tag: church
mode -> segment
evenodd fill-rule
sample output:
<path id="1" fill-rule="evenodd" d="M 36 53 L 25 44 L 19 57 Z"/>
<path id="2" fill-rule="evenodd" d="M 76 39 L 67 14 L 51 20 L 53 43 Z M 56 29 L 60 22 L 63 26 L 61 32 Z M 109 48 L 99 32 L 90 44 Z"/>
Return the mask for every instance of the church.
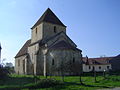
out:
<path id="1" fill-rule="evenodd" d="M 82 50 L 78 49 L 76 44 L 67 36 L 66 31 L 66 27 L 58 18 L 52 11 L 49 7 L 43 14 L 37 22 L 32 26 L 31 31 L 31 39 L 27 40 L 26 42 L 16 55 L 15 58 L 15 70 L 16 74 L 36 75 L 42 75 L 46 76 L 55 75 L 79 75 L 82 71 Z"/>

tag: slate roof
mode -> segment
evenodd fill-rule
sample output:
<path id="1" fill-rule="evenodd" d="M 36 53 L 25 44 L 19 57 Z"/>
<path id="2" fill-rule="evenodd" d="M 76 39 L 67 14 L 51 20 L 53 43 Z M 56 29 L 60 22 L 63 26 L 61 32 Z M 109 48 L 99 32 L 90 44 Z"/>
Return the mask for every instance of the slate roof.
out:
<path id="1" fill-rule="evenodd" d="M 49 7 L 40 18 L 31 29 L 35 27 L 41 23 L 42 22 L 48 22 L 54 24 L 60 25 L 66 27 L 58 18 L 50 9 Z"/>
<path id="2" fill-rule="evenodd" d="M 31 41 L 31 39 L 27 41 L 20 50 L 15 57 L 16 58 L 20 56 L 25 55 L 27 54 L 28 46 L 30 45 Z"/>
<path id="3" fill-rule="evenodd" d="M 94 58 L 88 58 L 88 59 L 85 57 L 83 57 L 83 63 L 89 65 L 101 65 L 110 64 L 109 61 L 114 57 L 106 57 Z"/>
<path id="4" fill-rule="evenodd" d="M 58 49 L 62 50 L 65 49 L 69 49 L 81 51 L 82 50 L 77 49 L 79 48 L 74 47 L 70 44 L 69 43 L 64 41 L 65 40 L 63 40 L 59 42 L 49 48 L 50 49 L 54 49 L 52 50 Z"/>

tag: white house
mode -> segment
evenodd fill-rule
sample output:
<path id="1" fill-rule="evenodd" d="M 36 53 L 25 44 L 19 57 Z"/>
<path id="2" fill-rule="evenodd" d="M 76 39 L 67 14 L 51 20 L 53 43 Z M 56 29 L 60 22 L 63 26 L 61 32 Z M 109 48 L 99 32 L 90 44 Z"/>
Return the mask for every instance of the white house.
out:
<path id="1" fill-rule="evenodd" d="M 111 64 L 110 65 L 109 60 L 113 57 L 104 57 L 96 58 L 92 58 L 84 57 L 83 60 L 83 72 L 89 72 L 94 71 L 99 72 L 108 71 L 112 69 Z"/>

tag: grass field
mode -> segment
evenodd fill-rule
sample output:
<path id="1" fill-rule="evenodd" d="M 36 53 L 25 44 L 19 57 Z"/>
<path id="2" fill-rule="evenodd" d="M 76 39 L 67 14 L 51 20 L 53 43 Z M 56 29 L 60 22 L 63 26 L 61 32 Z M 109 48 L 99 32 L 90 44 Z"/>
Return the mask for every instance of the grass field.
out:
<path id="1" fill-rule="evenodd" d="M 29 75 L 11 75 L 10 78 L 8 78 L 2 81 L 1 79 L 0 82 L 0 90 L 21 90 L 19 89 L 25 90 L 29 90 L 29 88 L 30 87 L 34 87 L 37 89 L 30 89 L 31 90 L 47 90 L 45 89 L 50 90 L 94 90 L 100 88 L 105 88 L 120 87 L 120 76 L 115 75 L 107 76 L 105 80 L 103 76 L 97 76 L 97 82 L 94 82 L 94 77 L 90 76 L 85 76 L 83 77 L 82 75 L 82 80 L 83 84 L 81 86 L 80 81 L 80 80 L 79 76 L 65 76 L 64 79 L 64 83 L 63 83 L 61 78 L 60 76 L 56 76 L 48 77 L 49 78 L 55 79 L 60 81 L 60 84 L 56 85 L 52 84 L 49 84 L 53 86 L 48 86 L 48 88 L 43 88 L 45 87 L 40 88 L 41 83 L 39 83 L 39 87 L 37 82 L 35 84 L 35 80 L 33 76 Z M 45 77 L 41 76 L 37 76 L 37 81 L 41 81 L 39 80 L 41 79 L 45 79 Z"/>

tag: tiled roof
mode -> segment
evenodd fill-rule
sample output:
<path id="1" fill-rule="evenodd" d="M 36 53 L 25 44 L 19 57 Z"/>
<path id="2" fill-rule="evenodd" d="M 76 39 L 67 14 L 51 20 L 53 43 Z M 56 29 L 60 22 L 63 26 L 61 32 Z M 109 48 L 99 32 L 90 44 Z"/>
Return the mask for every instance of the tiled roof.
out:
<path id="1" fill-rule="evenodd" d="M 64 41 L 63 39 L 62 41 L 61 41 L 50 47 L 50 49 L 61 49 L 59 50 L 68 49 L 77 50 L 82 51 L 78 49 L 79 48 L 74 47 L 70 44 L 69 43 Z"/>
<path id="2" fill-rule="evenodd" d="M 48 8 L 40 18 L 35 24 L 32 28 L 36 27 L 38 25 L 42 22 L 48 22 L 54 24 L 60 25 L 66 27 L 58 18 L 52 11 Z"/>
<path id="3" fill-rule="evenodd" d="M 15 57 L 16 58 L 23 55 L 27 54 L 28 46 L 30 45 L 31 41 L 31 39 L 27 41 L 20 50 Z"/>
<path id="4" fill-rule="evenodd" d="M 94 58 L 88 58 L 88 59 L 85 57 L 83 57 L 83 63 L 88 65 L 92 65 L 92 64 L 96 65 L 100 65 L 101 63 L 101 65 L 106 64 L 110 64 L 109 61 L 110 60 L 114 57 L 106 57 Z"/>

